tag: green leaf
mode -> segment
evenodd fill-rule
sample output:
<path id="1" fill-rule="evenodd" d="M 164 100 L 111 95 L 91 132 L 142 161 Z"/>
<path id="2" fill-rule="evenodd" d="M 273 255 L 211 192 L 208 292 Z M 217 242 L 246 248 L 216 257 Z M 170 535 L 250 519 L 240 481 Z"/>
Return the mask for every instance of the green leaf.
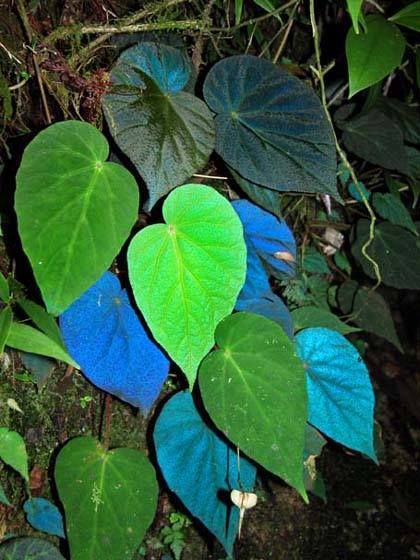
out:
<path id="1" fill-rule="evenodd" d="M 0 503 L 9 506 L 11 505 L 5 493 L 3 486 L 0 481 Z"/>
<path id="2" fill-rule="evenodd" d="M 237 25 L 240 23 L 242 15 L 243 7 L 243 0 L 235 0 L 235 25 Z"/>
<path id="3" fill-rule="evenodd" d="M 254 202 L 263 208 L 281 218 L 280 195 L 278 191 L 253 183 L 243 178 L 230 167 L 228 166 L 229 171 L 235 181 L 243 192 Z"/>
<path id="4" fill-rule="evenodd" d="M 349 97 L 374 84 L 392 72 L 401 63 L 406 44 L 404 37 L 395 25 L 386 21 L 382 16 L 376 15 L 366 17 L 367 33 L 356 34 L 353 28 L 349 29 L 346 40 L 346 54 L 348 63 L 350 88 Z"/>
<path id="5" fill-rule="evenodd" d="M 420 1 L 415 1 L 408 5 L 403 8 L 395 14 L 387 19 L 400 25 L 416 31 L 420 31 Z"/>
<path id="6" fill-rule="evenodd" d="M 347 149 L 359 157 L 387 169 L 397 169 L 407 173 L 408 165 L 407 158 L 405 150 L 403 132 L 397 124 L 381 111 L 375 108 L 366 113 L 355 117 L 347 121 L 340 121 L 339 125 L 343 132 L 342 139 Z"/>
<path id="7" fill-rule="evenodd" d="M 359 32 L 359 16 L 363 0 L 347 0 L 347 7 L 351 17 L 354 31 L 357 35 Z"/>
<path id="8" fill-rule="evenodd" d="M 211 113 L 205 103 L 186 90 L 193 73 L 193 67 L 188 57 L 179 50 L 166 45 L 144 42 L 124 51 L 111 73 L 111 78 L 115 87 L 103 99 L 103 105 L 110 131 L 118 145 L 134 164 L 145 182 L 149 191 L 149 198 L 146 204 L 148 210 L 152 208 L 158 199 L 188 179 L 206 164 L 215 144 L 214 122 Z"/>
<path id="9" fill-rule="evenodd" d="M 308 327 L 325 327 L 336 331 L 344 335 L 360 331 L 360 329 L 349 326 L 332 313 L 324 309 L 313 306 L 305 306 L 300 308 L 296 309 L 291 312 L 292 315 L 295 332 Z"/>
<path id="10" fill-rule="evenodd" d="M 307 499 L 303 483 L 303 459 L 304 439 L 307 414 L 306 380 L 303 365 L 296 356 L 296 348 L 279 325 L 263 317 L 249 313 L 237 313 L 227 318 L 218 325 L 215 336 L 218 349 L 207 356 L 200 365 L 199 384 L 205 408 L 218 428 L 249 457 L 293 486 Z"/>
<path id="11" fill-rule="evenodd" d="M 0 272 L 0 298 L 3 302 L 7 303 L 9 299 L 10 295 L 10 292 L 8 282 L 4 275 Z"/>
<path id="12" fill-rule="evenodd" d="M 370 256 L 378 263 L 383 283 L 389 286 L 402 289 L 420 289 L 420 239 L 404 229 L 387 222 L 375 226 L 375 237 L 367 251 Z M 372 278 L 376 278 L 372 265 L 363 255 L 361 251 L 362 247 L 369 237 L 370 221 L 362 219 L 358 221 L 356 232 L 356 239 L 352 246 L 352 253 L 367 275 Z"/>
<path id="13" fill-rule="evenodd" d="M 11 308 L 7 306 L 0 311 L 0 355 L 4 351 L 4 347 L 6 343 L 9 333 L 12 322 L 13 316 Z"/>
<path id="14" fill-rule="evenodd" d="M 64 560 L 64 558 L 56 547 L 51 543 L 43 539 L 28 537 L 18 537 L 4 542 L 0 547 L 0 560 Z"/>
<path id="15" fill-rule="evenodd" d="M 375 210 L 382 218 L 391 222 L 392 224 L 403 227 L 407 229 L 416 235 L 417 235 L 417 230 L 409 212 L 399 198 L 389 193 L 384 194 L 380 193 L 375 193 L 373 196 L 373 205 Z"/>
<path id="16" fill-rule="evenodd" d="M 305 272 L 324 274 L 325 273 L 329 273 L 330 271 L 325 258 L 315 247 L 309 247 L 305 248 L 304 258 L 303 259 L 302 266 Z"/>
<path id="17" fill-rule="evenodd" d="M 53 340 L 41 332 L 31 326 L 15 322 L 12 322 L 6 343 L 9 347 L 24 351 L 51 357 L 69 364 L 76 368 L 79 368 L 78 364 L 72 359 L 66 351 Z"/>
<path id="18" fill-rule="evenodd" d="M 214 331 L 219 321 L 231 312 L 244 282 L 246 270 L 246 249 L 240 219 L 228 201 L 210 187 L 192 184 L 179 187 L 168 196 L 163 207 L 163 215 L 166 223 L 149 226 L 138 233 L 131 242 L 128 252 L 129 275 L 135 298 L 155 338 L 185 373 L 192 389 L 200 361 L 214 344 Z"/>
<path id="19" fill-rule="evenodd" d="M 15 470 L 27 481 L 29 480 L 28 467 L 28 459 L 24 440 L 16 431 L 9 431 L 9 429 L 4 427 L 5 428 L 0 428 L 0 459 Z"/>
<path id="20" fill-rule="evenodd" d="M 403 351 L 388 304 L 382 296 L 376 291 L 370 291 L 366 288 L 359 286 L 357 282 L 350 280 L 343 283 L 339 288 L 337 294 L 337 298 L 338 304 L 343 313 L 353 315 L 352 322 L 365 331 L 372 333 L 387 340 L 397 348 L 401 353 Z"/>
<path id="21" fill-rule="evenodd" d="M 375 104 L 375 107 L 385 113 L 387 117 L 391 119 L 394 123 L 398 125 L 403 134 L 404 141 L 414 144 L 420 144 L 420 112 L 418 107 L 409 105 L 396 99 L 382 96 Z"/>
<path id="22" fill-rule="evenodd" d="M 26 314 L 40 330 L 58 345 L 65 349 L 66 349 L 61 333 L 55 318 L 42 307 L 29 299 L 21 299 L 17 302 Z"/>
<path id="23" fill-rule="evenodd" d="M 144 454 L 134 449 L 122 448 L 106 451 L 97 440 L 91 437 L 77 437 L 65 445 L 57 457 L 54 474 L 60 499 L 64 506 L 66 531 L 70 547 L 71 560 L 120 560 L 132 558 L 154 517 L 157 505 L 158 489 L 154 469 Z"/>
<path id="24" fill-rule="evenodd" d="M 120 165 L 105 161 L 108 155 L 108 146 L 104 136 L 90 124 L 74 121 L 56 123 L 38 134 L 25 150 L 17 176 L 17 185 L 15 201 L 20 236 L 24 250 L 28 256 L 48 311 L 57 316 L 97 280 L 110 265 L 120 250 L 137 218 L 139 200 L 136 182 L 130 173 Z"/>

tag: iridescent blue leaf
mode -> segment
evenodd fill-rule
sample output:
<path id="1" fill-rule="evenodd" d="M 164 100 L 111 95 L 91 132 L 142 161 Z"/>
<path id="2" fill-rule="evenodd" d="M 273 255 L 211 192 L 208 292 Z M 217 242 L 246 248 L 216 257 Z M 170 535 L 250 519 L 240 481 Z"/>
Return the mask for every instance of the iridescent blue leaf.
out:
<path id="1" fill-rule="evenodd" d="M 247 55 L 240 55 L 223 59 L 214 66 L 207 75 L 203 91 L 206 102 L 215 113 L 216 137 L 216 152 L 236 171 L 246 180 L 280 191 L 292 191 L 330 194 L 340 201 L 336 186 L 336 157 L 333 133 L 321 104 L 315 93 L 297 78 L 278 66 L 265 59 Z"/>
<path id="2" fill-rule="evenodd" d="M 239 297 L 243 299 L 254 299 L 264 296 L 271 291 L 268 280 L 268 274 L 272 274 L 279 278 L 292 277 L 295 271 L 296 247 L 294 237 L 284 220 L 280 220 L 275 216 L 246 200 L 238 200 L 231 203 L 241 219 L 244 230 L 244 235 L 247 248 L 247 273 L 246 280 Z"/>
<path id="3" fill-rule="evenodd" d="M 73 357 L 77 356 L 77 362 L 89 380 L 101 389 L 113 394 L 136 407 L 140 407 L 143 413 L 148 411 L 157 397 L 167 376 L 169 368 L 169 361 L 162 352 L 149 338 L 129 301 L 126 291 L 121 289 L 118 279 L 110 272 L 106 272 L 101 278 L 63 313 L 60 318 L 60 326 L 68 351 Z"/>
<path id="4" fill-rule="evenodd" d="M 236 451 L 207 426 L 199 414 L 189 392 L 180 392 L 173 396 L 164 406 L 157 420 L 154 432 L 154 439 L 159 466 L 169 487 L 180 499 L 191 513 L 196 517 L 213 533 L 226 549 L 227 553 L 231 554 L 239 523 L 239 509 L 230 505 L 230 490 L 241 488 L 245 491 L 253 491 L 256 473 L 255 467 L 244 458 L 240 458 L 240 484 Z"/>
<path id="5" fill-rule="evenodd" d="M 293 337 L 294 329 L 292 315 L 280 297 L 279 297 L 273 293 L 268 293 L 260 298 L 246 299 L 240 296 L 237 301 L 235 307 L 236 311 L 248 311 L 268 318 L 280 324 L 291 340 Z"/>
<path id="6" fill-rule="evenodd" d="M 368 371 L 361 357 L 353 345 L 337 332 L 324 328 L 310 328 L 300 331 L 296 336 L 298 354 L 307 367 L 307 384 L 309 408 L 308 421 L 325 434 L 340 443 L 350 448 L 363 453 L 376 461 L 374 446 L 374 395 Z"/>
<path id="7" fill-rule="evenodd" d="M 27 521 L 35 529 L 61 538 L 65 538 L 62 515 L 56 506 L 46 499 L 44 498 L 33 498 L 25 501 L 23 505 L 23 509 L 26 514 Z"/>

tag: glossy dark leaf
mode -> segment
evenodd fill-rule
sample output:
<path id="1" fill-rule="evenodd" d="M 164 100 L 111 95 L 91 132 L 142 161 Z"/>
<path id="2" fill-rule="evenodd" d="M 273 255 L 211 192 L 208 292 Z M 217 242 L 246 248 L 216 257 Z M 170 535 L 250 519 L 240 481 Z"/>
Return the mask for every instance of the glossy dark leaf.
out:
<path id="1" fill-rule="evenodd" d="M 236 172 L 249 181 L 280 191 L 316 192 L 330 194 L 339 200 L 336 188 L 336 166 L 335 145 L 331 129 L 319 100 L 313 91 L 295 77 L 266 59 L 245 55 L 230 57 L 220 61 L 209 71 L 204 84 L 204 98 L 216 115 L 216 151 Z"/>
<path id="2" fill-rule="evenodd" d="M 374 193 L 373 198 L 373 206 L 376 212 L 384 219 L 395 225 L 403 227 L 417 235 L 417 230 L 409 212 L 401 200 L 392 194 L 388 193 Z"/>
<path id="3" fill-rule="evenodd" d="M 63 336 L 70 353 L 76 358 L 81 368 L 90 381 L 102 389 L 113 394 L 146 412 L 150 409 L 158 395 L 169 370 L 169 361 L 158 347 L 151 341 L 131 305 L 126 291 L 121 289 L 119 281 L 111 272 L 106 272 L 96 283 L 75 302 L 68 309 L 60 318 L 60 325 Z"/>
<path id="4" fill-rule="evenodd" d="M 238 173 L 228 166 L 230 173 L 237 184 L 244 193 L 257 205 L 279 217 L 281 217 L 280 201 L 280 195 L 278 191 L 253 183 L 242 177 Z"/>
<path id="5" fill-rule="evenodd" d="M 375 103 L 375 107 L 385 113 L 387 117 L 388 117 L 395 122 L 403 132 L 404 140 L 409 143 L 416 144 L 420 144 L 420 112 L 417 106 L 411 106 L 406 103 L 394 98 L 386 97 L 382 97 Z"/>

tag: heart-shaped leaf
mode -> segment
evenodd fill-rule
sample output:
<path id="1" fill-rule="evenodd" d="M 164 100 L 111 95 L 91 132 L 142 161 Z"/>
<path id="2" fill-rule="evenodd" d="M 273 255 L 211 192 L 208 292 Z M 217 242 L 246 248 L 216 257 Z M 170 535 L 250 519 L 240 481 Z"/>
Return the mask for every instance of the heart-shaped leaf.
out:
<path id="1" fill-rule="evenodd" d="M 296 250 L 295 238 L 285 222 L 248 201 L 244 200 L 238 200 L 231 203 L 241 220 L 244 230 L 244 235 L 247 248 L 247 273 L 246 280 L 239 297 L 241 299 L 250 299 L 264 296 L 271 291 L 268 281 L 268 274 L 272 274 L 281 279 L 293 276 L 295 272 Z"/>
<path id="2" fill-rule="evenodd" d="M 155 514 L 157 503 L 158 488 L 153 467 L 143 453 L 134 449 L 122 448 L 106 451 L 93 437 L 77 437 L 65 445 L 57 457 L 54 475 L 60 499 L 64 505 L 66 531 L 70 547 L 71 560 L 124 560 L 132 558 Z"/>
<path id="3" fill-rule="evenodd" d="M 307 385 L 309 410 L 308 421 L 321 431 L 338 442 L 350 448 L 361 452 L 377 461 L 373 443 L 373 426 L 374 396 L 367 368 L 353 345 L 337 332 L 323 328 L 310 328 L 300 331 L 296 336 L 299 356 L 307 367 Z"/>
<path id="4" fill-rule="evenodd" d="M 293 338 L 294 329 L 292 315 L 280 297 L 279 297 L 272 292 L 258 298 L 246 299 L 239 297 L 234 308 L 238 311 L 245 311 L 261 315 L 277 323 L 282 327 L 289 338 Z"/>
<path id="5" fill-rule="evenodd" d="M 8 540 L 1 545 L 0 546 L 0 560 L 65 560 L 56 547 L 51 543 L 45 540 L 31 537 L 21 537 Z"/>
<path id="6" fill-rule="evenodd" d="M 154 439 L 158 462 L 168 486 L 180 499 L 192 514 L 200 520 L 217 538 L 224 546 L 228 555 L 232 554 L 233 544 L 237 534 L 239 522 L 239 509 L 229 507 L 229 496 L 231 490 L 240 488 L 244 491 L 253 491 L 256 473 L 256 468 L 245 459 L 241 458 L 238 473 L 238 459 L 236 450 L 229 445 L 216 433 L 206 425 L 196 408 L 190 392 L 182 392 L 173 396 L 164 406 L 157 420 L 154 431 Z"/>
<path id="7" fill-rule="evenodd" d="M 214 126 L 211 114 L 204 102 L 185 90 L 193 75 L 193 67 L 187 56 L 179 50 L 163 44 L 141 43 L 123 52 L 110 75 L 115 88 L 103 98 L 103 104 L 106 117 L 112 134 L 118 145 L 131 160 L 145 181 L 149 191 L 147 209 L 151 209 L 159 198 L 168 193 L 170 189 L 181 184 L 195 172 L 204 166 L 214 148 Z"/>
<path id="8" fill-rule="evenodd" d="M 387 222 L 375 226 L 375 236 L 368 249 L 368 254 L 378 263 L 383 283 L 389 286 L 401 289 L 420 289 L 420 239 L 405 229 Z M 352 254 L 361 265 L 365 273 L 372 278 L 376 277 L 372 266 L 362 253 L 362 247 L 369 237 L 370 221 L 362 219 L 357 222 L 356 239 L 352 246 Z"/>
<path id="9" fill-rule="evenodd" d="M 350 97 L 362 90 L 374 84 L 392 72 L 401 62 L 406 44 L 404 37 L 396 25 L 386 21 L 384 17 L 377 15 L 366 16 L 367 32 L 356 34 L 353 28 L 349 29 L 346 40 L 346 53 L 349 69 Z"/>
<path id="10" fill-rule="evenodd" d="M 63 538 L 65 538 L 62 516 L 57 507 L 49 501 L 44 498 L 36 497 L 25 501 L 23 505 L 23 509 L 26 514 L 27 521 L 31 526 L 37 530 Z"/>
<path id="11" fill-rule="evenodd" d="M 139 201 L 137 185 L 131 174 L 123 167 L 115 163 L 105 162 L 108 156 L 108 147 L 105 137 L 91 125 L 76 121 L 70 121 L 55 124 L 38 134 L 25 150 L 17 176 L 15 203 L 20 237 L 25 251 L 29 259 L 48 311 L 55 315 L 60 314 L 82 293 L 100 277 L 120 250 L 137 218 Z"/>
<path id="12" fill-rule="evenodd" d="M 135 298 L 155 338 L 185 373 L 192 388 L 198 365 L 214 344 L 214 331 L 219 321 L 231 312 L 244 281 L 246 268 L 246 248 L 239 218 L 228 201 L 210 187 L 199 185 L 185 185 L 172 192 L 164 202 L 163 213 L 166 224 L 151 225 L 139 232 L 131 242 L 128 252 L 129 275 Z"/>
<path id="13" fill-rule="evenodd" d="M 231 56 L 217 63 L 209 72 L 204 83 L 204 98 L 216 115 L 216 151 L 236 172 L 249 181 L 280 191 L 317 192 L 330 194 L 336 198 L 340 198 L 336 189 L 336 167 L 335 144 L 332 131 L 319 100 L 313 91 L 296 78 L 278 66 L 265 59 L 247 55 Z"/>
<path id="14" fill-rule="evenodd" d="M 360 329 L 348 325 L 342 321 L 335 315 L 331 312 L 315 306 L 303 306 L 292 311 L 291 314 L 295 330 L 296 331 L 311 327 L 322 327 L 334 330 L 344 335 L 360 331 Z"/>
<path id="15" fill-rule="evenodd" d="M 200 367 L 199 384 L 205 407 L 218 428 L 247 455 L 275 474 L 281 477 L 294 487 L 306 498 L 302 477 L 304 435 L 307 416 L 305 376 L 304 368 L 295 354 L 295 346 L 277 324 L 261 316 L 241 312 L 228 317 L 217 326 L 216 333 L 216 343 L 218 348 L 205 358 Z"/>
<path id="16" fill-rule="evenodd" d="M 28 461 L 25 443 L 22 437 L 19 433 L 10 430 L 4 427 L 5 428 L 0 428 L 0 460 L 12 467 L 15 470 L 27 481 L 29 480 L 28 467 Z"/>
<path id="17" fill-rule="evenodd" d="M 169 372 L 169 362 L 162 352 L 149 338 L 131 305 L 126 291 L 121 289 L 119 281 L 111 272 L 106 272 L 95 284 L 68 308 L 60 318 L 60 325 L 63 336 L 70 353 L 76 358 L 81 368 L 90 381 L 103 390 L 113 394 L 146 412 L 150 409 L 158 395 Z"/>

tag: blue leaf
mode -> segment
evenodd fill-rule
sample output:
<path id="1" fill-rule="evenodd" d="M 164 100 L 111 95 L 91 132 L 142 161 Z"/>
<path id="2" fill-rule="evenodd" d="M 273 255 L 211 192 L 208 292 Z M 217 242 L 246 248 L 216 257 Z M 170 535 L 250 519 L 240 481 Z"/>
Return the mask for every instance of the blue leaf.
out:
<path id="1" fill-rule="evenodd" d="M 281 220 L 246 200 L 238 200 L 231 203 L 241 220 L 244 230 L 244 235 L 247 248 L 247 273 L 246 280 L 239 297 L 243 299 L 253 299 L 263 297 L 271 292 L 268 280 L 268 272 L 279 278 L 292 277 L 295 271 L 296 247 L 294 237 L 285 221 Z"/>
<path id="2" fill-rule="evenodd" d="M 236 451 L 223 440 L 205 424 L 196 409 L 190 392 L 180 392 L 173 396 L 164 406 L 157 420 L 154 432 L 154 439 L 159 466 L 169 487 L 181 500 L 191 513 L 201 521 L 217 538 L 225 548 L 228 554 L 232 554 L 233 544 L 237 534 L 239 519 L 239 510 L 235 506 L 230 507 L 230 490 L 239 489 Z M 255 484 L 256 468 L 242 457 L 240 463 L 240 484 L 243 491 L 252 491 Z"/>
<path id="3" fill-rule="evenodd" d="M 169 368 L 169 361 L 158 347 L 150 340 L 129 301 L 126 291 L 121 289 L 118 279 L 110 272 L 106 272 L 101 278 L 63 313 L 60 318 L 60 327 L 69 353 L 75 358 L 90 381 L 100 388 L 141 409 L 143 413 L 150 409 L 158 395 L 167 376 Z"/>
<path id="4" fill-rule="evenodd" d="M 216 152 L 238 173 L 247 180 L 279 191 L 315 192 L 329 194 L 341 201 L 336 186 L 336 163 L 335 144 L 332 130 L 317 95 L 301 81 L 278 66 L 265 59 L 247 55 L 238 55 L 221 60 L 210 70 L 205 80 L 203 91 L 206 102 L 215 113 L 216 137 Z"/>
<path id="5" fill-rule="evenodd" d="M 234 308 L 238 311 L 247 311 L 261 315 L 278 323 L 284 330 L 289 338 L 293 339 L 294 328 L 292 316 L 287 307 L 279 297 L 273 293 L 266 293 L 268 294 L 260 298 L 248 299 L 239 297 Z"/>
<path id="6" fill-rule="evenodd" d="M 300 331 L 296 336 L 298 354 L 307 367 L 307 383 L 309 410 L 308 421 L 325 434 L 340 443 L 350 448 L 361 452 L 377 461 L 373 443 L 374 409 L 374 395 L 368 371 L 362 359 L 353 345 L 337 332 L 324 328 L 310 328 Z"/>
<path id="7" fill-rule="evenodd" d="M 61 538 L 65 538 L 62 515 L 56 506 L 46 499 L 42 498 L 33 498 L 25 501 L 23 507 L 28 523 L 35 529 Z"/>

